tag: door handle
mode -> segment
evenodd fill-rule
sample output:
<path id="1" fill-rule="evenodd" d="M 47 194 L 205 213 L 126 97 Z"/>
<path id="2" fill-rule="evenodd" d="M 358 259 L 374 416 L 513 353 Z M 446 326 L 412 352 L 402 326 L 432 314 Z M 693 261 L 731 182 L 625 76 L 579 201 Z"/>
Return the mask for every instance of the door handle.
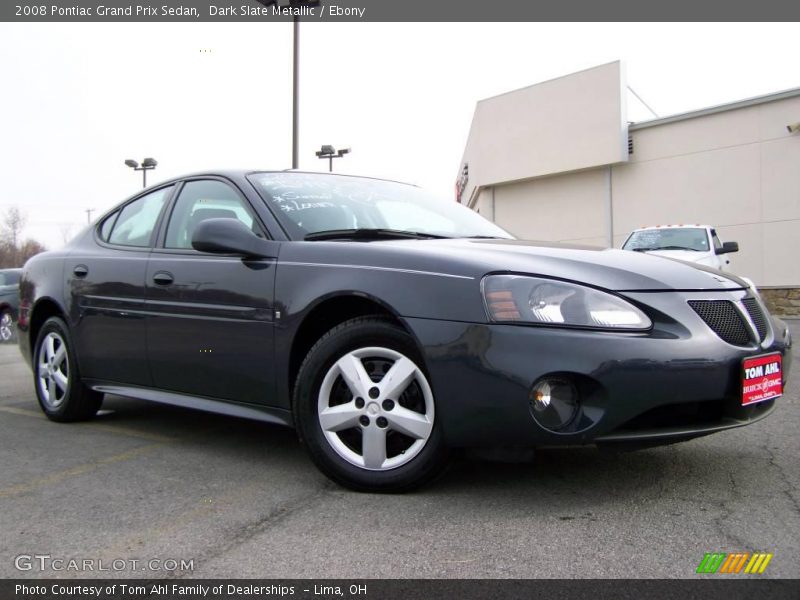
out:
<path id="1" fill-rule="evenodd" d="M 153 279 L 154 282 L 159 285 L 168 285 L 174 282 L 174 277 L 169 273 L 161 271 L 154 274 Z"/>
<path id="2" fill-rule="evenodd" d="M 89 271 L 87 266 L 81 264 L 74 267 L 73 272 L 75 276 L 79 278 L 83 278 L 87 276 Z"/>

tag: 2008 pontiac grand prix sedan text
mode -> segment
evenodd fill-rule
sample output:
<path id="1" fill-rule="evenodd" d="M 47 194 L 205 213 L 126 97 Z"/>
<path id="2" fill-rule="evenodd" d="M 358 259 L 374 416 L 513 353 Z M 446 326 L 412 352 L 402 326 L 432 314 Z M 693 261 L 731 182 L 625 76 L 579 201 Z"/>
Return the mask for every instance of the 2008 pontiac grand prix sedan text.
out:
<path id="1" fill-rule="evenodd" d="M 22 277 L 19 325 L 21 351 L 32 366 L 37 397 L 43 411 L 56 422 L 91 418 L 98 410 L 105 392 L 295 426 L 318 467 L 333 480 L 357 490 L 400 491 L 422 484 L 441 472 L 454 447 L 530 448 L 568 444 L 652 445 L 684 440 L 757 421 L 774 410 L 789 372 L 791 338 L 785 324 L 769 315 L 756 291 L 734 276 L 664 258 L 620 251 L 536 244 L 518 240 L 458 203 L 435 200 L 413 186 L 373 179 L 292 172 L 239 172 L 192 175 L 161 184 L 117 206 L 60 251 L 41 254 L 28 261 Z"/>

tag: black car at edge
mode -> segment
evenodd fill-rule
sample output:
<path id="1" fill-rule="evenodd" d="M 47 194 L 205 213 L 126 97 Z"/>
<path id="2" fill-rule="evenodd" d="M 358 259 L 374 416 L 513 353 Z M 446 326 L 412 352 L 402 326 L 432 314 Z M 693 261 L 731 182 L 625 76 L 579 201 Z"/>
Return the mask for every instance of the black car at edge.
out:
<path id="1" fill-rule="evenodd" d="M 26 263 L 20 287 L 19 345 L 32 368 L 39 405 L 53 421 L 73 421 L 93 417 L 108 393 L 294 426 L 318 467 L 335 481 L 361 491 L 403 491 L 427 482 L 442 471 L 453 448 L 522 448 L 582 444 L 641 447 L 685 440 L 758 421 L 777 408 L 789 370 L 791 338 L 785 324 L 769 315 L 756 290 L 735 276 L 669 259 L 610 249 L 582 248 L 520 241 L 457 203 L 432 199 L 415 186 L 374 179 L 298 172 L 228 171 L 193 175 L 158 184 L 107 212 L 63 249 L 38 255 Z"/>
<path id="2" fill-rule="evenodd" d="M 16 337 L 16 324 L 18 312 L 19 296 L 19 280 L 23 269 L 0 269 L 0 343 L 6 343 L 15 341 Z"/>

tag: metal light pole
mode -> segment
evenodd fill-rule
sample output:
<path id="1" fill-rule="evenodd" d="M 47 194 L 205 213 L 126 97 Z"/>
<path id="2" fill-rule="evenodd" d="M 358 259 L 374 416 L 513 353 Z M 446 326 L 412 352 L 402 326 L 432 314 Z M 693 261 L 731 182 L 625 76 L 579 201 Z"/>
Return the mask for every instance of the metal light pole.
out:
<path id="1" fill-rule="evenodd" d="M 292 92 L 293 96 L 292 105 L 292 169 L 297 169 L 299 164 L 299 21 L 299 16 L 295 15 L 293 18 L 293 77 Z M 318 7 L 322 4 L 320 0 L 289 0 L 289 6 L 293 8 L 312 7 Z"/>
<path id="2" fill-rule="evenodd" d="M 293 97 L 292 130 L 292 169 L 297 169 L 299 162 L 299 150 L 298 146 L 299 142 L 299 79 L 299 19 L 296 15 L 293 19 Z"/>
<path id="3" fill-rule="evenodd" d="M 351 152 L 351 148 L 346 148 L 337 150 L 331 145 L 322 145 L 320 150 L 315 153 L 318 158 L 323 159 L 329 159 L 329 172 L 332 172 L 333 158 L 340 158 Z"/>
<path id="4" fill-rule="evenodd" d="M 147 188 L 146 181 L 146 175 L 147 171 L 155 169 L 158 164 L 156 160 L 148 157 L 143 160 L 141 165 L 141 167 L 137 161 L 130 159 L 125 160 L 125 165 L 131 168 L 135 171 L 142 171 L 143 179 L 143 188 Z"/>
<path id="5" fill-rule="evenodd" d="M 89 209 L 85 209 L 85 211 L 87 214 L 87 223 L 90 224 L 91 222 L 91 213 L 95 211 L 97 209 L 90 208 Z"/>

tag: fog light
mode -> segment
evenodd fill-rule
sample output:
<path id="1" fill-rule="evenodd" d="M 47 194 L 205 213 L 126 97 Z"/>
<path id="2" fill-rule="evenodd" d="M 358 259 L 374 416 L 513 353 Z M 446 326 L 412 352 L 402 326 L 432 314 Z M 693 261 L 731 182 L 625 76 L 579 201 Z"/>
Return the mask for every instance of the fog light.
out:
<path id="1" fill-rule="evenodd" d="M 537 423 L 548 430 L 555 431 L 562 429 L 569 425 L 578 413 L 579 405 L 578 393 L 574 385 L 563 379 L 547 378 L 539 381 L 532 388 L 529 396 L 532 414 Z"/>

